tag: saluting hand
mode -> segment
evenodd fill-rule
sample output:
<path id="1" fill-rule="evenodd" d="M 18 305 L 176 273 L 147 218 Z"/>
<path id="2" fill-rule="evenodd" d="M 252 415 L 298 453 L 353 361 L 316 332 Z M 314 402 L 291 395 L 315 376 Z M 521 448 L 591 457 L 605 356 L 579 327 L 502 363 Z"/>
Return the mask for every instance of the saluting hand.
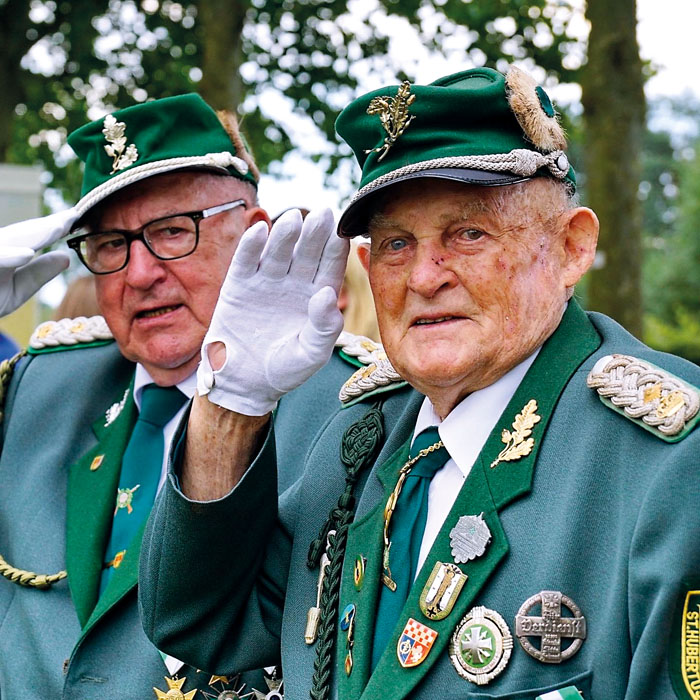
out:
<path id="1" fill-rule="evenodd" d="M 349 247 L 348 242 L 335 234 L 335 223 L 330 209 L 313 211 L 303 221 L 298 209 L 282 215 L 269 232 L 264 221 L 252 226 L 242 237 L 231 263 L 202 348 L 202 360 L 197 374 L 198 392 L 222 407 L 249 416 L 262 416 L 273 410 L 281 396 L 300 385 L 327 362 L 343 325 L 342 315 L 337 307 L 337 295 L 342 283 Z M 225 361 L 222 367 L 213 371 L 207 346 L 217 342 L 225 344 Z"/>
<path id="2" fill-rule="evenodd" d="M 68 252 L 54 251 L 35 257 L 37 251 L 51 244 L 69 232 L 79 214 L 72 208 L 41 218 L 33 219 L 9 225 L 0 229 L 0 316 L 5 316 L 19 307 L 47 282 L 69 266 Z"/>

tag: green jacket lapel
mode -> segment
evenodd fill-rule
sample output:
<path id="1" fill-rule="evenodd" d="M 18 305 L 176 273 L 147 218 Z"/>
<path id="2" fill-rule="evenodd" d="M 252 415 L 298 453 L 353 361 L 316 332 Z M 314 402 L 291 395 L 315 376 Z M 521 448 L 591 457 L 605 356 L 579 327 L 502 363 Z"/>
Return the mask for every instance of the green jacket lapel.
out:
<path id="1" fill-rule="evenodd" d="M 137 584 L 138 578 L 138 567 L 140 548 L 146 524 L 146 520 L 134 536 L 120 565 L 113 573 L 107 586 L 97 602 L 92 613 L 84 626 L 81 638 L 86 636 L 103 615 Z"/>
<path id="2" fill-rule="evenodd" d="M 509 547 L 498 513 L 510 503 L 530 490 L 538 451 L 549 421 L 563 389 L 582 362 L 599 347 L 601 339 L 577 303 L 572 300 L 558 329 L 545 344 L 494 428 L 460 492 L 412 588 L 389 644 L 361 696 L 368 699 L 382 696 L 391 687 L 393 700 L 401 700 L 413 690 L 444 651 L 455 627 L 472 605 L 493 572 L 506 555 Z M 450 614 L 442 620 L 432 622 L 420 612 L 419 598 L 436 562 L 453 562 L 449 534 L 461 515 L 480 515 L 482 512 L 493 539 L 482 556 L 459 567 L 469 577 Z M 540 420 L 532 428 L 533 445 L 530 452 L 517 460 L 495 462 L 504 445 L 504 429 L 513 432 L 514 419 L 533 398 L 536 402 Z M 405 624 L 411 617 L 439 633 L 423 663 L 411 668 L 400 667 L 396 647 Z M 383 503 L 368 520 L 364 541 L 379 547 L 379 556 L 374 555 L 375 566 L 367 574 L 365 586 L 374 588 L 371 599 L 368 590 L 366 602 L 369 620 L 373 619 L 377 598 L 381 561 L 381 529 L 383 525 Z M 382 466 L 379 475 L 388 497 L 409 449 L 405 445 L 405 454 Z M 356 670 L 366 669 L 370 655 L 365 647 L 371 643 L 372 633 L 363 629 L 364 639 L 360 647 L 359 604 L 356 625 Z M 349 591 L 347 570 L 343 577 L 343 594 Z M 353 682 L 348 697 L 358 697 Z M 367 677 L 358 673 L 358 683 Z M 342 644 L 338 651 L 339 663 L 342 655 Z M 358 658 L 361 650 L 367 659 Z M 349 599 L 341 596 L 342 603 Z"/>
<path id="3" fill-rule="evenodd" d="M 121 459 L 132 430 L 137 414 L 133 398 L 133 378 L 127 395 L 123 389 L 117 399 L 118 403 L 126 395 L 126 400 L 120 413 L 107 426 L 104 415 L 91 426 L 98 440 L 97 444 L 70 467 L 68 482 L 66 533 L 66 565 L 71 593 L 81 626 L 85 626 L 97 602 L 104 554 L 112 520 L 121 465 Z"/>

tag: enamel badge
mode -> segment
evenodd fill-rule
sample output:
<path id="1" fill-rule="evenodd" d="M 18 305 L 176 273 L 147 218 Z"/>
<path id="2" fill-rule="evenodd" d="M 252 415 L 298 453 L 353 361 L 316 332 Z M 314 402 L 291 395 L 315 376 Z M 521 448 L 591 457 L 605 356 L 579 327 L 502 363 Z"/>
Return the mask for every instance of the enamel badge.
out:
<path id="1" fill-rule="evenodd" d="M 421 612 L 431 620 L 441 620 L 449 615 L 462 589 L 468 578 L 455 564 L 436 562 L 432 572 L 421 594 L 419 602 Z"/>
<path id="2" fill-rule="evenodd" d="M 417 666 L 423 662 L 429 653 L 438 634 L 437 632 L 419 622 L 412 618 L 409 618 L 399 639 L 397 646 L 397 656 L 402 667 L 408 668 Z"/>
<path id="3" fill-rule="evenodd" d="M 481 606 L 476 606 L 464 617 L 452 635 L 449 651 L 450 659 L 458 674 L 467 680 L 478 685 L 486 685 L 502 672 L 508 664 L 513 646 L 513 639 L 506 622 L 499 613 Z"/>
<path id="4" fill-rule="evenodd" d="M 491 540 L 491 533 L 482 515 L 461 516 L 450 534 L 451 551 L 456 563 L 465 563 L 484 554 L 487 546 Z"/>

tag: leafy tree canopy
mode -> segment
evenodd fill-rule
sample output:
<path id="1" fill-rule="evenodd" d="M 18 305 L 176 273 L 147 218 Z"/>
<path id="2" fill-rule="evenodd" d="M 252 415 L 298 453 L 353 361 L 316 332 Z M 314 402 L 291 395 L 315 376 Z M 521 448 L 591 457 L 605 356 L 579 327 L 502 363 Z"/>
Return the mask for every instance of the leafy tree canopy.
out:
<path id="1" fill-rule="evenodd" d="M 0 154 L 11 163 L 43 163 L 67 198 L 76 198 L 80 172 L 65 143 L 66 135 L 86 121 L 135 102 L 196 90 L 215 107 L 238 108 L 257 158 L 264 168 L 280 160 L 291 148 L 302 148 L 331 173 L 347 153 L 335 140 L 333 124 L 338 111 L 360 91 L 416 75 L 423 50 L 437 51 L 454 60 L 455 71 L 469 64 L 505 66 L 509 61 L 531 58 L 554 79 L 575 80 L 585 51 L 579 39 L 581 17 L 566 3 L 543 0 L 365 0 L 193 0 L 187 3 L 170 0 L 29 0 L 0 0 L 0 23 L 4 34 L 0 49 Z M 311 139 L 295 139 L 295 124 L 301 124 Z M 414 55 L 408 59 L 390 58 L 397 48 Z"/>

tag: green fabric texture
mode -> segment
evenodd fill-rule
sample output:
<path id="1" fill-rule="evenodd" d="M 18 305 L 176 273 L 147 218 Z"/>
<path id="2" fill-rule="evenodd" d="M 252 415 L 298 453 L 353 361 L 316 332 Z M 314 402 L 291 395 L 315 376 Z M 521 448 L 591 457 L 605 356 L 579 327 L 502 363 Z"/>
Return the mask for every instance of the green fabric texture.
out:
<path id="1" fill-rule="evenodd" d="M 116 111 L 112 115 L 117 122 L 125 125 L 123 136 L 125 140 L 124 149 L 133 143 L 138 154 L 132 164 L 113 172 L 114 158 L 106 153 L 105 146 L 109 145 L 104 133 L 105 119 L 95 120 L 74 131 L 68 138 L 68 143 L 85 164 L 81 197 L 85 196 L 96 188 L 137 168 L 165 160 L 224 152 L 235 154 L 234 146 L 215 113 L 198 94 L 189 94 L 147 102 Z M 229 168 L 230 174 L 256 185 L 256 181 L 250 172 L 243 175 L 233 168 Z"/>

